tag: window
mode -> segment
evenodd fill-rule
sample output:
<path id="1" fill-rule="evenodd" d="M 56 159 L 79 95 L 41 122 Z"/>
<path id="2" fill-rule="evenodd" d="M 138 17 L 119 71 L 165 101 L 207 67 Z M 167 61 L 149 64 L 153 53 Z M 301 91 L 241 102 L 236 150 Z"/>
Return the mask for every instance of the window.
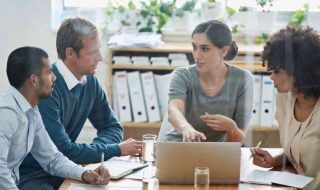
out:
<path id="1" fill-rule="evenodd" d="M 127 8 L 128 0 L 119 0 L 115 1 L 109 0 L 51 0 L 52 14 L 52 28 L 57 29 L 61 23 L 63 19 L 78 16 L 85 17 L 91 20 L 98 26 L 103 26 L 105 23 L 105 8 L 112 3 L 114 5 L 121 5 Z M 320 4 L 319 0 L 299 0 L 294 1 L 290 0 L 273 0 L 273 6 L 270 7 L 270 11 L 294 11 L 298 9 L 302 9 L 304 4 L 307 3 L 309 4 L 309 11 L 320 11 Z M 256 0 L 218 0 L 216 1 L 224 2 L 226 5 L 238 10 L 240 6 L 244 6 L 251 7 L 256 10 L 261 10 L 261 9 L 256 2 Z M 132 0 L 135 5 L 139 8 L 139 2 L 149 2 L 149 0 Z M 177 7 L 181 6 L 186 0 L 177 0 Z M 200 4 L 205 0 L 198 0 L 196 5 L 196 9 L 200 9 Z M 162 0 L 165 1 L 172 1 L 170 0 Z"/>

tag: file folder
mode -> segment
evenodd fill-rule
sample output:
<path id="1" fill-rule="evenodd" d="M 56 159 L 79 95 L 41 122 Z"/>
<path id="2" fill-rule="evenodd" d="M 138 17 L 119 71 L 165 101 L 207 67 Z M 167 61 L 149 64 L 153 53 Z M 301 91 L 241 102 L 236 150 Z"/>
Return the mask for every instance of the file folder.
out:
<path id="1" fill-rule="evenodd" d="M 260 125 L 260 119 L 261 101 L 261 91 L 262 79 L 262 75 L 255 74 L 254 77 L 254 94 L 253 111 L 252 115 L 251 122 L 250 121 L 251 126 L 255 126 Z"/>
<path id="2" fill-rule="evenodd" d="M 271 127 L 273 122 L 273 111 L 274 85 L 273 81 L 271 80 L 269 75 L 263 75 L 262 78 L 262 87 L 261 102 L 260 121 L 260 126 L 263 127 Z"/>
<path id="3" fill-rule="evenodd" d="M 147 113 L 149 122 L 156 122 L 160 121 L 160 116 L 159 105 L 156 91 L 155 86 L 154 77 L 153 72 L 144 72 L 146 73 L 141 73 L 141 78 L 142 82 L 143 90 L 146 106 Z"/>
<path id="4" fill-rule="evenodd" d="M 119 118 L 118 105 L 117 91 L 116 86 L 115 77 L 113 74 L 112 79 L 112 89 L 113 87 L 112 94 L 112 103 L 113 111 L 117 118 Z"/>
<path id="5" fill-rule="evenodd" d="M 156 86 L 158 98 L 160 111 L 162 121 L 168 110 L 168 99 L 169 87 L 171 78 L 171 74 L 166 74 L 164 75 L 154 75 L 155 79 Z"/>
<path id="6" fill-rule="evenodd" d="M 121 122 L 127 122 L 132 121 L 132 119 L 130 103 L 128 88 L 127 81 L 127 72 L 125 71 L 116 71 L 115 74 L 115 81 L 117 93 L 117 98 L 118 100 L 117 105 L 118 103 L 118 108 L 119 118 Z"/>
<path id="7" fill-rule="evenodd" d="M 143 93 L 141 85 L 140 74 L 138 71 L 133 71 L 135 72 L 131 72 L 127 73 L 127 75 L 129 90 L 130 97 L 132 110 L 134 122 L 146 122 L 147 120 L 147 118 L 145 106 L 143 95 Z"/>

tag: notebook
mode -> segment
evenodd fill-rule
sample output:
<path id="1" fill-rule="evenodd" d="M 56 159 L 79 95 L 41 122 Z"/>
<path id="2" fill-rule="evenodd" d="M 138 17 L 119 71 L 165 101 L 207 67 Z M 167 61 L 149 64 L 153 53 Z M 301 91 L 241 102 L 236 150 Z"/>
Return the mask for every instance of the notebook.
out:
<path id="1" fill-rule="evenodd" d="M 104 168 L 105 166 L 108 170 L 110 174 L 110 178 L 113 179 L 119 179 L 131 173 L 147 166 L 148 166 L 148 164 L 144 164 L 122 159 L 117 157 L 114 157 L 104 162 Z M 101 164 L 102 163 L 97 163 L 95 164 L 90 164 L 85 167 L 85 169 L 92 170 L 93 170 L 100 166 Z"/>
<path id="2" fill-rule="evenodd" d="M 235 184 L 239 183 L 240 177 L 240 165 L 241 147 L 240 143 L 234 142 L 156 142 L 156 164 L 158 171 L 159 182 L 163 184 L 194 184 L 194 171 L 195 167 L 209 167 L 210 173 L 210 184 Z"/>
<path id="3" fill-rule="evenodd" d="M 299 175 L 291 173 L 278 171 L 272 171 L 254 170 L 248 175 L 243 179 L 240 181 L 247 183 L 263 184 L 268 185 L 272 185 L 273 183 L 298 188 L 303 188 L 313 180 L 314 178 L 306 176 Z"/>

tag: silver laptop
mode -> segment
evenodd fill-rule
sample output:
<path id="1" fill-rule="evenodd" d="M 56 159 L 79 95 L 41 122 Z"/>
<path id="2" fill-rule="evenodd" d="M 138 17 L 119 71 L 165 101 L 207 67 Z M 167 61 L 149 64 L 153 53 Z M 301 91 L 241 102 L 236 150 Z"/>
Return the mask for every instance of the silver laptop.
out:
<path id="1" fill-rule="evenodd" d="M 240 143 L 232 142 L 184 142 L 186 143 L 178 142 L 158 142 L 156 145 L 156 165 L 158 169 L 158 175 L 160 183 L 165 184 L 194 184 L 194 171 L 195 167 L 209 167 L 210 171 L 210 184 L 235 184 L 239 183 L 240 177 L 240 165 L 241 147 Z"/>

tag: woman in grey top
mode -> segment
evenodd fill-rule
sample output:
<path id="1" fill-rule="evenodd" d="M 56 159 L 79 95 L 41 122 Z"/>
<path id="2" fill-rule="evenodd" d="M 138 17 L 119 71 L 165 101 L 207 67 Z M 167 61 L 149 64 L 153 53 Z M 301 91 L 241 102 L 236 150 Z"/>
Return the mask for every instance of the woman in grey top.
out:
<path id="1" fill-rule="evenodd" d="M 184 141 L 188 142 L 199 141 L 230 141 L 239 142 L 243 144 L 245 139 L 245 129 L 248 125 L 251 117 L 253 104 L 253 78 L 249 71 L 243 70 L 225 63 L 225 60 L 231 60 L 236 56 L 238 49 L 236 44 L 232 39 L 230 30 L 227 25 L 219 21 L 213 20 L 198 25 L 193 31 L 192 36 L 193 56 L 196 64 L 185 67 L 177 68 L 172 75 L 169 91 L 168 122 L 174 127 L 164 135 L 163 140 L 168 141 Z"/>

